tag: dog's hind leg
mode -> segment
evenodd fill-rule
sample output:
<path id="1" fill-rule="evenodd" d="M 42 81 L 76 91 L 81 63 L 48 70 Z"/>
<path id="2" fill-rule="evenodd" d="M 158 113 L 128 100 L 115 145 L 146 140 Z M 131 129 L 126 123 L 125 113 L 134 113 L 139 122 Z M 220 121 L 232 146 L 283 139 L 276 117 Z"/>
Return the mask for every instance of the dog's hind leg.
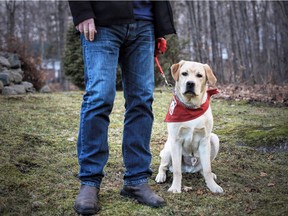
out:
<path id="1" fill-rule="evenodd" d="M 213 133 L 211 133 L 210 140 L 211 147 L 210 152 L 210 158 L 211 162 L 215 159 L 219 151 L 219 139 L 217 135 Z M 203 175 L 202 165 L 201 165 L 200 161 L 197 161 L 196 165 L 193 165 L 193 167 L 190 172 L 194 173 L 199 172 Z M 217 179 L 217 176 L 213 173 L 212 173 L 214 181 L 215 180 Z"/>
<path id="2" fill-rule="evenodd" d="M 223 191 L 223 190 L 215 181 L 216 176 L 211 170 L 211 157 L 209 153 L 211 153 L 211 146 L 209 142 L 209 137 L 204 137 L 201 141 L 201 143 L 199 147 L 199 151 L 201 163 L 203 169 L 201 173 L 203 174 L 207 187 L 214 193 L 222 193 Z M 215 140 L 212 141 L 216 141 L 216 138 Z M 216 151 L 214 154 L 217 153 Z"/>
<path id="3" fill-rule="evenodd" d="M 211 162 L 215 159 L 219 151 L 220 144 L 219 139 L 217 135 L 213 133 L 212 132 L 210 137 L 211 149 L 211 155 L 210 153 Z M 216 180 L 217 178 L 216 174 L 212 172 L 213 179 Z M 203 172 L 200 173 L 203 174 Z"/>
<path id="4" fill-rule="evenodd" d="M 217 135 L 213 133 L 212 132 L 210 138 L 211 148 L 211 152 L 210 157 L 212 162 L 216 157 L 219 151 L 220 144 L 219 143 L 219 139 Z"/>
<path id="5" fill-rule="evenodd" d="M 160 153 L 161 160 L 160 165 L 158 171 L 158 173 L 155 179 L 156 182 L 158 183 L 162 183 L 166 181 L 166 172 L 171 164 L 171 154 L 166 145 L 165 143 L 165 146 L 163 150 Z"/>

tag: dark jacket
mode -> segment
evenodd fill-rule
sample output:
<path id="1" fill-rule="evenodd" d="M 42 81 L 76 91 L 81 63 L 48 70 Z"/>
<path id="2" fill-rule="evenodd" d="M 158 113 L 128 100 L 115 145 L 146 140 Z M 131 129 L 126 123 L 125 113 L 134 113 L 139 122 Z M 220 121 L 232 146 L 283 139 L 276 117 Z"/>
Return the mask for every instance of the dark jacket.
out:
<path id="1" fill-rule="evenodd" d="M 85 20 L 90 18 L 94 18 L 96 27 L 99 26 L 104 26 L 118 24 L 126 24 L 135 22 L 133 11 L 133 1 L 69 1 L 70 9 L 73 17 L 73 21 L 75 26 Z M 174 26 L 173 20 L 173 16 L 171 6 L 168 1 L 152 1 L 153 6 L 155 33 L 155 38 L 166 36 L 164 35 L 176 33 Z"/>

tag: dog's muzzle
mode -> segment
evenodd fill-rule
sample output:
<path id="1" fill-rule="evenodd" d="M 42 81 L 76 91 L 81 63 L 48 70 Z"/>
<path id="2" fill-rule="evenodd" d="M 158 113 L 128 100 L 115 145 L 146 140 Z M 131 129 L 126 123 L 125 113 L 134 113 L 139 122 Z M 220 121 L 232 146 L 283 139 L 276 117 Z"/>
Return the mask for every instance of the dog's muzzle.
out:
<path id="1" fill-rule="evenodd" d="M 188 81 L 186 84 L 186 89 L 184 93 L 185 94 L 191 94 L 196 95 L 195 90 L 195 83 L 192 81 Z"/>

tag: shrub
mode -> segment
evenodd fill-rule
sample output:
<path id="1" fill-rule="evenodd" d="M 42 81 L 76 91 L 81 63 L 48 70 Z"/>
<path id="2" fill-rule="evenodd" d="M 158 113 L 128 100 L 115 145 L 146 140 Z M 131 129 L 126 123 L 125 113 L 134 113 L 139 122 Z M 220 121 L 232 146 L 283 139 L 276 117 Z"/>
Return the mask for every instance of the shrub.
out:
<path id="1" fill-rule="evenodd" d="M 29 52 L 27 47 L 18 39 L 14 37 L 9 39 L 9 46 L 5 48 L 1 47 L 0 46 L 0 51 L 15 53 L 19 55 L 19 58 L 21 62 L 21 69 L 22 69 L 24 73 L 23 80 L 26 81 L 31 82 L 36 90 L 39 90 L 44 86 L 45 82 L 45 74 L 41 67 L 41 62 L 42 62 L 41 58 L 37 57 L 34 57 L 31 52 L 32 51 Z"/>
<path id="2" fill-rule="evenodd" d="M 21 63 L 21 67 L 24 72 L 24 75 L 23 80 L 27 81 L 32 83 L 35 89 L 38 91 L 45 85 L 45 81 L 46 77 L 44 72 L 41 67 L 41 59 L 39 58 L 20 56 Z"/>

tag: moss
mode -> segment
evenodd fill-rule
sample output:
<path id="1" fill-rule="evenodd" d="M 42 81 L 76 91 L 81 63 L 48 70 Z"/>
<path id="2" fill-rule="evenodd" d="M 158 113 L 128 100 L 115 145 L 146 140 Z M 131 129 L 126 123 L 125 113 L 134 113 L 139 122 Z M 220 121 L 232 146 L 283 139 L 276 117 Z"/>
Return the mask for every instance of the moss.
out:
<path id="1" fill-rule="evenodd" d="M 264 147 L 269 148 L 272 150 L 274 148 L 281 147 L 283 144 L 288 143 L 288 126 L 284 125 L 276 125 L 278 126 L 269 127 L 261 126 L 263 127 L 256 126 L 258 127 L 249 127 L 249 129 L 241 127 L 237 127 L 237 131 L 238 129 L 240 136 L 244 138 L 242 139 L 245 144 L 246 145 L 258 148 L 260 147 Z"/>
<path id="2" fill-rule="evenodd" d="M 214 101 L 213 108 L 215 114 L 215 131 L 223 138 L 222 141 L 227 142 L 231 142 L 237 145 L 254 147 L 258 149 L 275 150 L 280 148 L 284 145 L 287 145 L 288 139 L 288 128 L 287 109 L 284 107 L 275 107 L 260 103 L 254 105 L 244 102 L 233 103 L 220 100 Z"/>

